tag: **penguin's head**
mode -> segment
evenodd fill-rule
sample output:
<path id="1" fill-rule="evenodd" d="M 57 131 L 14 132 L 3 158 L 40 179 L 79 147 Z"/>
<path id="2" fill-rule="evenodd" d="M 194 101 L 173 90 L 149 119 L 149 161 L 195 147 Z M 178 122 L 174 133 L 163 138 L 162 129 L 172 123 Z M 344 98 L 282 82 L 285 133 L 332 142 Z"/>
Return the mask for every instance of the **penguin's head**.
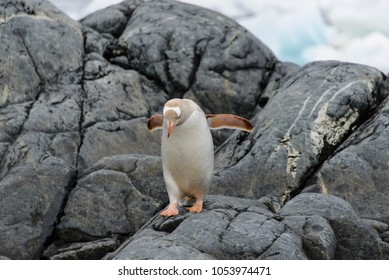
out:
<path id="1" fill-rule="evenodd" d="M 179 102 L 171 102 L 176 100 L 173 99 L 166 103 L 163 109 L 163 115 L 166 120 L 166 123 L 168 127 L 168 138 L 173 132 L 173 131 L 178 123 L 179 123 L 182 112 L 181 111 L 180 104 L 177 103 Z"/>

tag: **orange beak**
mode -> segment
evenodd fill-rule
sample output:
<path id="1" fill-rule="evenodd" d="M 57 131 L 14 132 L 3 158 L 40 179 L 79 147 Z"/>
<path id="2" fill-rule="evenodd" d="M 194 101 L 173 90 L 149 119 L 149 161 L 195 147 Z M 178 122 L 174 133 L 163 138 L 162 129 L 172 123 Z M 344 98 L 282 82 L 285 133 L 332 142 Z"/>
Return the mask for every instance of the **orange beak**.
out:
<path id="1" fill-rule="evenodd" d="M 173 132 L 174 129 L 176 125 L 176 122 L 173 122 L 169 121 L 168 124 L 168 137 L 170 137 L 170 136 Z"/>

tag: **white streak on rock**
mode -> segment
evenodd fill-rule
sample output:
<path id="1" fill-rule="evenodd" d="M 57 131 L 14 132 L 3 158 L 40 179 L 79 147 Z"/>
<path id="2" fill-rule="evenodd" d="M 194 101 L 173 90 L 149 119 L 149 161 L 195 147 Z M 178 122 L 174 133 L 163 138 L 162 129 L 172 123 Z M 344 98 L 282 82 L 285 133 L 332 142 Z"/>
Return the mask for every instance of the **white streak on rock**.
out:
<path id="1" fill-rule="evenodd" d="M 334 93 L 330 100 L 325 103 L 319 111 L 317 117 L 314 121 L 314 123 L 310 136 L 315 155 L 320 154 L 325 145 L 325 142 L 330 145 L 334 146 L 338 144 L 358 118 L 360 112 L 351 108 L 346 112 L 344 116 L 337 120 L 332 119 L 331 117 L 327 115 L 327 110 L 330 103 L 332 101 L 340 94 L 344 91 L 352 86 L 356 83 L 361 81 L 353 81 L 340 89 Z"/>

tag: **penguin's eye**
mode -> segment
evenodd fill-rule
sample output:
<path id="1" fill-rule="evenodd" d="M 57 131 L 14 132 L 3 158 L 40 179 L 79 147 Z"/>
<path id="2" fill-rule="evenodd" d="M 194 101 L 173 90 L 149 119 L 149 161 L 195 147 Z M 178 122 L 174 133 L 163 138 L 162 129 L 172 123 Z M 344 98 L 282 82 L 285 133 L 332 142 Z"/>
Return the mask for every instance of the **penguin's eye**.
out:
<path id="1" fill-rule="evenodd" d="M 181 110 L 180 107 L 176 106 L 171 107 L 165 106 L 163 110 L 163 115 L 166 116 L 166 113 L 171 110 L 175 112 L 176 113 L 178 118 L 179 118 L 181 114 Z"/>

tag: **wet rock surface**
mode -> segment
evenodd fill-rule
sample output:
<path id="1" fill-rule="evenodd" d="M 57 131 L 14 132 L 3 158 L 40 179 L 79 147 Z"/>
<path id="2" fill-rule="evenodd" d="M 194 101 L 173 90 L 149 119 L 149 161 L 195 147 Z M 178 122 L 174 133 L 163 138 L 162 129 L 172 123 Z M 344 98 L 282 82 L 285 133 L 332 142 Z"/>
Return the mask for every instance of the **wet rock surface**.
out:
<path id="1" fill-rule="evenodd" d="M 267 47 L 235 22 L 215 12 L 174 1 L 126 1 L 90 15 L 78 23 L 70 19 L 46 1 L 1 1 L 0 6 L 0 179 L 0 256 L 4 259 L 323 259 L 389 259 L 388 231 L 389 167 L 388 125 L 389 89 L 386 75 L 373 67 L 335 61 L 313 62 L 302 67 L 278 60 Z M 185 212 L 176 217 L 165 219 L 157 215 L 168 203 L 163 179 L 160 155 L 160 132 L 150 133 L 146 126 L 147 117 L 160 112 L 165 102 L 174 97 L 194 99 L 207 113 L 231 113 L 250 118 L 255 127 L 253 133 L 222 131 L 214 133 L 216 169 L 210 194 L 206 199 L 204 212 L 196 215 Z"/>

